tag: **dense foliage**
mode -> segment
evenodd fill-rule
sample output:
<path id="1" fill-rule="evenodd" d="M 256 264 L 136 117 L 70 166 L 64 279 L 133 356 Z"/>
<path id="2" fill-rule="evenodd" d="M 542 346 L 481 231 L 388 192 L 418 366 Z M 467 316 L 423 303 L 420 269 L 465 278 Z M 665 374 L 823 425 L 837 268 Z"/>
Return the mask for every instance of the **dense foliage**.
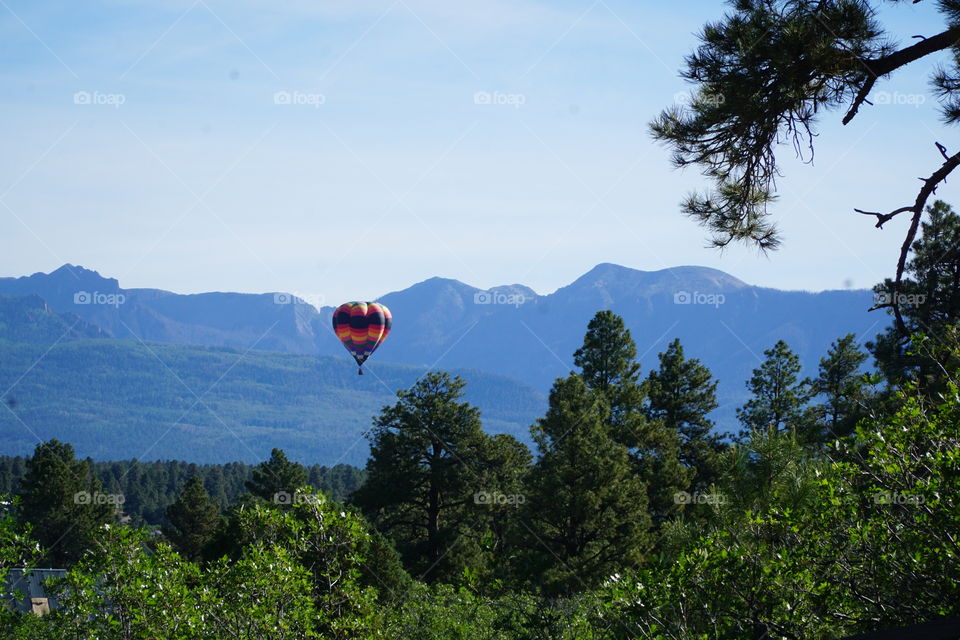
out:
<path id="1" fill-rule="evenodd" d="M 167 523 L 166 510 L 177 498 L 185 482 L 195 476 L 201 478 L 208 494 L 222 509 L 237 501 L 241 495 L 248 491 L 246 484 L 252 478 L 255 466 L 235 462 L 222 465 L 201 465 L 178 461 L 146 462 L 132 461 L 89 461 L 93 472 L 99 481 L 102 493 L 123 496 L 122 511 L 130 524 L 158 526 Z M 303 483 L 323 491 L 338 500 L 343 500 L 363 483 L 364 471 L 344 464 L 331 467 L 312 465 L 304 467 L 307 476 Z M 20 490 L 20 482 L 26 471 L 29 458 L 0 456 L 0 494 L 17 494 Z"/>
<path id="2" fill-rule="evenodd" d="M 711 373 L 675 340 L 660 354 L 659 367 L 641 378 L 632 337 L 615 313 L 597 313 L 573 359 L 579 370 L 555 381 L 546 413 L 531 426 L 534 452 L 509 435 L 487 433 L 458 376 L 428 372 L 381 410 L 369 433 L 372 454 L 364 471 L 349 467 L 303 467 L 277 448 L 256 467 L 76 460 L 72 446 L 54 440 L 37 444 L 32 458 L 0 458 L 0 481 L 11 498 L 0 501 L 0 570 L 56 565 L 68 569 L 66 578 L 46 585 L 60 603 L 44 617 L 0 608 L 2 637 L 41 640 L 335 638 L 339 639 L 655 640 L 828 639 L 960 614 L 960 337 L 953 306 L 941 302 L 937 314 L 911 313 L 907 319 L 935 327 L 937 332 L 873 346 L 880 374 L 866 371 L 867 356 L 852 335 L 839 336 L 807 377 L 784 340 L 771 345 L 746 384 L 752 395 L 739 411 L 744 431 L 731 443 L 711 435 L 715 382 Z M 952 292 L 954 279 L 930 277 L 916 267 L 914 276 L 933 297 Z M 928 238 L 913 262 L 952 274 L 944 259 L 930 259 L 936 243 Z M 951 210 L 936 213 L 940 226 L 960 224 Z M 128 491 L 136 499 L 116 501 L 114 491 Z"/>
<path id="3" fill-rule="evenodd" d="M 958 614 L 960 574 L 960 431 L 960 343 L 953 343 L 954 357 L 944 363 L 944 394 L 933 400 L 910 382 L 881 401 L 890 414 L 865 414 L 853 432 L 814 449 L 799 430 L 770 424 L 750 431 L 735 446 L 718 446 L 712 467 L 717 475 L 708 490 L 689 492 L 678 514 L 662 524 L 658 538 L 645 537 L 651 522 L 644 510 L 646 484 L 629 463 L 628 449 L 603 433 L 610 405 L 578 375 L 557 381 L 549 412 L 537 426 L 539 457 L 505 460 L 484 447 L 469 406 L 457 402 L 460 382 L 438 373 L 383 411 L 381 439 L 439 415 L 460 416 L 461 428 L 446 438 L 452 455 L 436 460 L 449 476 L 438 488 L 455 498 L 474 488 L 472 472 L 454 462 L 454 451 L 472 450 L 474 470 L 485 469 L 525 497 L 523 508 L 505 512 L 508 526 L 498 528 L 496 514 L 469 500 L 441 500 L 464 513 L 443 539 L 447 570 L 430 576 L 430 586 L 412 578 L 402 564 L 419 573 L 433 554 L 428 533 L 385 527 L 386 538 L 358 512 L 307 486 L 296 488 L 290 501 L 245 495 L 222 514 L 197 477 L 187 481 L 170 511 L 186 510 L 166 540 L 127 525 L 77 522 L 96 531 L 62 583 L 47 587 L 62 594 L 61 608 L 47 615 L 0 613 L 7 637 L 20 638 L 420 638 L 561 639 L 828 638 Z M 39 566 L 58 544 L 35 550 L 31 523 L 8 515 L 0 521 L 0 558 L 5 566 Z M 52 455 L 69 469 L 83 467 L 65 444 L 40 444 L 28 467 L 38 470 Z M 257 477 L 305 477 L 279 451 L 259 466 Z M 409 474 L 436 443 L 426 439 L 422 450 L 412 441 L 406 446 Z M 212 529 L 220 538 L 207 547 L 181 534 Z M 47 496 L 74 489 L 55 473 L 44 489 Z M 382 487 L 394 469 L 372 465 Z M 17 514 L 34 485 L 22 482 Z M 400 487 L 370 517 L 402 498 Z M 820 374 L 827 380 L 832 359 L 826 356 Z M 396 513 L 415 514 L 416 500 Z M 430 506 L 429 479 L 420 494 Z M 476 530 L 463 529 L 473 512 Z M 493 546 L 493 530 L 506 539 Z"/>

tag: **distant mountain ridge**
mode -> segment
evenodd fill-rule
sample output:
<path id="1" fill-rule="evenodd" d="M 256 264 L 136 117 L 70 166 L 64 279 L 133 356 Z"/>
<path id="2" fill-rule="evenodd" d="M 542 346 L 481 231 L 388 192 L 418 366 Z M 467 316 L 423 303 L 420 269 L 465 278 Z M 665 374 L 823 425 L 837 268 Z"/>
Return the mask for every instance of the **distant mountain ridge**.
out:
<path id="1" fill-rule="evenodd" d="M 101 328 L 111 337 L 212 346 L 227 346 L 299 353 L 313 353 L 316 338 L 313 324 L 319 317 L 315 308 L 304 304 L 277 304 L 278 298 L 273 294 L 208 293 L 182 295 L 159 289 L 122 289 L 115 278 L 105 278 L 95 271 L 67 264 L 48 274 L 39 273 L 19 278 L 0 278 L 0 295 L 39 295 L 58 313 L 72 313 Z"/>
<path id="2" fill-rule="evenodd" d="M 879 312 L 867 313 L 873 298 L 869 290 L 840 290 L 815 293 L 755 287 L 719 270 L 691 265 L 646 272 L 604 262 L 552 294 L 540 295 L 520 283 L 483 290 L 452 279 L 432 278 L 378 298 L 394 312 L 394 329 L 373 360 L 425 367 L 474 369 L 511 377 L 546 393 L 555 377 L 566 375 L 573 368 L 572 353 L 580 345 L 589 319 L 600 309 L 610 309 L 623 316 L 632 333 L 644 372 L 657 365 L 656 357 L 674 337 L 680 337 L 688 356 L 700 358 L 720 381 L 721 406 L 716 418 L 730 423 L 734 409 L 745 397 L 744 383 L 766 349 L 782 337 L 800 355 L 806 374 L 812 374 L 831 341 L 849 332 L 869 340 L 890 321 Z M 329 326 L 333 307 L 316 308 L 282 292 L 258 294 L 214 293 L 183 295 L 157 289 L 122 289 L 117 280 L 77 266 L 66 265 L 49 274 L 39 273 L 20 278 L 0 278 L 0 294 L 41 296 L 56 312 L 74 314 L 108 336 L 137 340 L 319 355 L 344 354 Z M 78 293 L 103 294 L 99 300 L 75 299 Z M 109 296 L 124 296 L 121 304 L 109 304 Z"/>

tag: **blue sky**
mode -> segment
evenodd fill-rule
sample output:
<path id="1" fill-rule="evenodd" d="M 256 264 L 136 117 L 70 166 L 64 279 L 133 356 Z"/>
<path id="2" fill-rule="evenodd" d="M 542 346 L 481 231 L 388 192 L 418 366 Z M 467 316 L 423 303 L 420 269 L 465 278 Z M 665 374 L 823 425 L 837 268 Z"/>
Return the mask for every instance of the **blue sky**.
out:
<path id="1" fill-rule="evenodd" d="M 920 68 L 877 84 L 891 99 L 864 109 L 851 125 L 842 128 L 838 112 L 822 118 L 815 165 L 802 166 L 783 148 L 778 217 L 785 248 L 766 257 L 749 247 L 709 250 L 703 230 L 677 212 L 684 193 L 706 185 L 696 171 L 676 171 L 646 131 L 649 120 L 687 88 L 677 74 L 703 23 L 722 16 L 723 4 L 698 0 L 664 3 L 600 0 L 583 2 L 386 0 L 335 2 L 235 0 L 44 2 L 1 0 L 0 5 L 0 94 L 4 151 L 0 159 L 0 275 L 23 275 L 73 262 L 118 278 L 124 287 L 156 287 L 179 291 L 291 291 L 332 305 L 347 299 L 370 299 L 438 274 L 482 287 L 519 282 L 547 294 L 603 261 L 649 270 L 687 264 L 714 266 L 753 284 L 792 289 L 866 287 L 891 274 L 907 220 L 897 220 L 881 232 L 851 209 L 889 210 L 913 201 L 918 181 L 941 164 L 933 142 L 952 144 Z M 900 43 L 942 27 L 932 5 L 923 4 L 885 8 L 884 20 Z M 955 186 L 943 185 L 938 195 L 950 202 Z"/>

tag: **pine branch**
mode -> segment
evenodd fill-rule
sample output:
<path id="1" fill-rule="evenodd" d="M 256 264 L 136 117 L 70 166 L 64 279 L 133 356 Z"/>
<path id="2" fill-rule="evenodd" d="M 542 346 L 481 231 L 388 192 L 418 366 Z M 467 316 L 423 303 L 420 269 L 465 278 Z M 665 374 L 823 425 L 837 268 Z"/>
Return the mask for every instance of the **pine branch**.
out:
<path id="1" fill-rule="evenodd" d="M 862 60 L 860 61 L 870 75 L 860 88 L 852 104 L 842 121 L 845 126 L 857 115 L 860 106 L 865 102 L 877 79 L 897 69 L 938 51 L 944 50 L 954 46 L 960 41 L 960 26 L 955 26 L 934 36 L 922 40 L 910 46 L 879 58 Z"/>
<path id="2" fill-rule="evenodd" d="M 913 204 L 896 209 L 887 214 L 883 214 L 855 209 L 858 213 L 877 216 L 876 228 L 882 228 L 882 225 L 900 213 L 912 212 L 911 223 L 901 247 L 892 294 L 889 302 L 875 305 L 870 311 L 881 308 L 892 308 L 895 316 L 897 329 L 902 337 L 906 337 L 907 331 L 900 310 L 900 290 L 902 278 L 905 270 L 907 258 L 918 231 L 921 218 L 927 201 L 931 195 L 935 194 L 939 184 L 945 181 L 948 175 L 960 165 L 960 152 L 948 157 L 945 146 L 937 142 L 936 147 L 945 160 L 941 167 L 927 178 L 921 178 L 923 184 Z"/>

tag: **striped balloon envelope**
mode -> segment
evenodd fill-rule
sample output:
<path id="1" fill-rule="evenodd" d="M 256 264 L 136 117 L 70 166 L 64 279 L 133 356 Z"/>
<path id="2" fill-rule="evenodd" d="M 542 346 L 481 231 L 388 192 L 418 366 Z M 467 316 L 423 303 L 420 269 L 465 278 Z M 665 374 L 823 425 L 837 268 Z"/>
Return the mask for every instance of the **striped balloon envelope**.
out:
<path id="1" fill-rule="evenodd" d="M 363 375 L 362 365 L 367 359 L 389 335 L 392 324 L 392 314 L 386 306 L 375 302 L 354 302 L 343 303 L 335 310 L 332 320 L 333 328 L 338 338 L 358 364 L 358 374 Z"/>

